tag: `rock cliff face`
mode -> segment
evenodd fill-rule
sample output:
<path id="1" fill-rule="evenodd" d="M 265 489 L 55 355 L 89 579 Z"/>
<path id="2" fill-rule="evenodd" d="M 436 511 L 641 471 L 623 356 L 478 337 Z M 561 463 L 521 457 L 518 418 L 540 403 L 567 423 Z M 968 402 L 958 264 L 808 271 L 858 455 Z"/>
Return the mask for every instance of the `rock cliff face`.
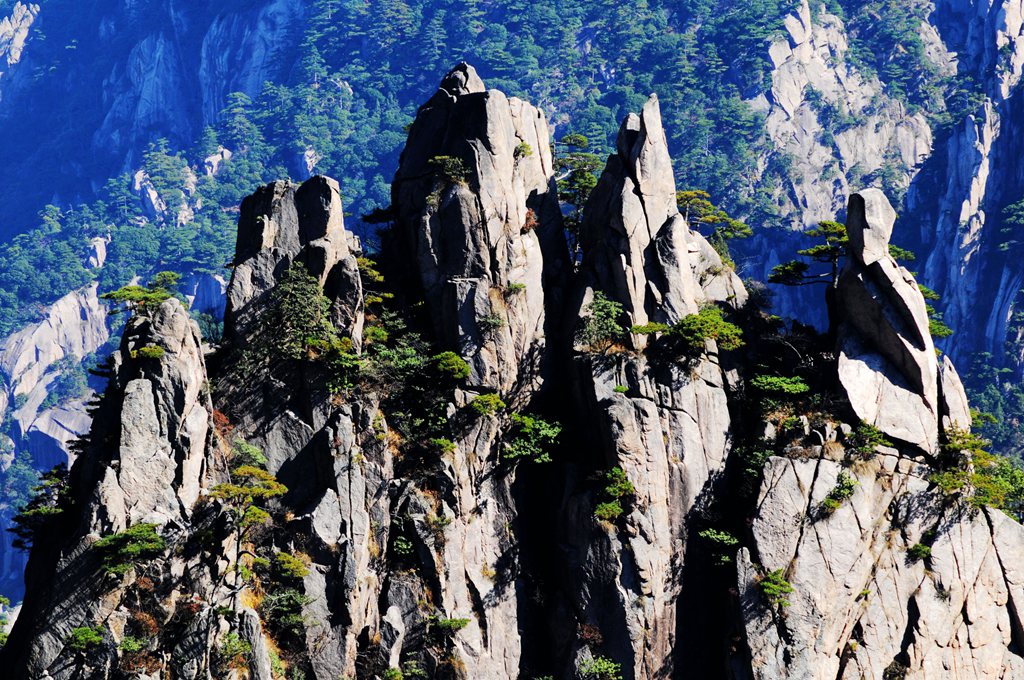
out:
<path id="1" fill-rule="evenodd" d="M 979 84 L 982 103 L 940 142 L 907 197 L 908 227 L 915 230 L 929 255 L 923 269 L 931 286 L 943 296 L 947 322 L 959 332 L 947 342 L 946 350 L 963 363 L 973 352 L 988 351 L 1019 369 L 1021 357 L 1018 326 L 1012 320 L 1021 303 L 1019 294 L 1024 282 L 1015 244 L 1019 236 L 1001 213 L 1024 194 L 1024 179 L 1019 172 L 1007 171 L 1021 152 L 1021 64 L 1024 59 L 1022 9 L 1016 2 L 976 3 L 957 1 L 937 3 L 935 19 L 938 31 L 950 51 L 957 54 L 959 72 L 971 75 Z"/>
<path id="2" fill-rule="evenodd" d="M 904 105 L 887 95 L 878 79 L 865 76 L 847 63 L 848 39 L 842 20 L 826 10 L 824 5 L 801 0 L 795 12 L 785 18 L 785 36 L 773 42 L 768 52 L 772 65 L 770 90 L 753 104 L 767 112 L 765 127 L 776 151 L 794 159 L 784 195 L 792 207 L 784 211 L 793 226 L 801 227 L 832 218 L 841 211 L 850 190 L 858 188 L 862 180 L 889 164 L 895 174 L 889 179 L 893 186 L 905 189 L 917 173 L 919 164 L 932 153 L 932 132 L 923 113 L 910 114 Z"/>
<path id="3" fill-rule="evenodd" d="M 226 344 L 206 360 L 196 326 L 176 299 L 139 311 L 129 323 L 82 453 L 34 537 L 24 609 L 0 658 L 14 678 L 228 677 L 395 678 L 599 677 L 617 665 L 622 678 L 1011 678 L 1024 672 L 1020 650 L 1024 530 L 1015 520 L 933 476 L 985 474 L 982 454 L 959 450 L 971 415 L 952 361 L 936 361 L 921 293 L 887 253 L 894 213 L 882 194 L 867 190 L 849 200 L 850 247 L 836 302 L 839 346 L 809 332 L 785 331 L 753 301 L 741 281 L 675 209 L 675 184 L 656 97 L 623 121 L 616 149 L 586 207 L 580 269 L 571 273 L 552 186 L 550 144 L 537 109 L 490 89 L 464 63 L 451 72 L 417 118 L 394 185 L 393 221 L 374 263 L 344 224 L 339 184 L 326 178 L 267 184 L 243 202 L 225 321 Z M 599 292 L 622 312 L 599 320 Z M 603 336 L 585 330 L 600 320 Z"/>
<path id="4" fill-rule="evenodd" d="M 865 451 L 837 442 L 834 430 L 813 431 L 818 443 L 794 458 L 769 459 L 752 521 L 753 546 L 740 550 L 738 569 L 740 599 L 754 678 L 800 677 L 820 678 L 906 677 L 1010 678 L 1024 673 L 1024 660 L 1017 649 L 1019 578 L 1014 563 L 1024 537 L 1022 526 L 995 509 L 969 510 L 939 493 L 932 481 L 937 445 L 971 424 L 962 387 L 950 360 L 945 357 L 940 372 L 928 333 L 924 304 L 911 276 L 890 259 L 887 249 L 894 213 L 881 192 L 868 191 L 851 197 L 848 222 L 852 254 L 841 279 L 839 379 L 857 416 L 876 425 L 896 443 Z M 786 609 L 767 607 L 757 584 L 776 569 L 793 588 Z M 830 505 L 840 487 L 850 488 L 848 502 Z"/>
<path id="5" fill-rule="evenodd" d="M 198 521 L 193 515 L 194 504 L 216 476 L 211 449 L 210 405 L 199 331 L 179 302 L 173 299 L 129 321 L 120 350 L 116 355 L 110 385 L 99 405 L 92 434 L 73 470 L 72 496 L 57 516 L 55 540 L 36 546 L 27 571 L 27 596 L 10 646 L 18 650 L 16 677 L 70 678 L 81 672 L 92 678 L 110 672 L 111 660 L 106 654 L 79 660 L 79 651 L 67 643 L 72 629 L 100 625 L 119 641 L 138 620 L 138 597 L 149 594 L 167 597 L 159 614 L 169 617 L 187 612 L 190 618 L 182 637 L 211 635 L 200 608 L 191 606 L 195 593 L 215 594 L 214 582 L 228 565 L 209 564 L 195 555 L 169 560 L 145 574 L 136 571 L 127 578 L 102 576 L 96 548 L 89 548 L 99 538 L 147 522 L 155 524 L 181 546 Z M 199 677 L 185 669 L 202 666 L 209 645 L 199 644 L 165 663 L 182 677 Z"/>
<path id="6" fill-rule="evenodd" d="M 0 78 L 4 77 L 8 71 L 20 61 L 31 26 L 39 12 L 39 6 L 34 4 L 24 4 L 16 2 L 10 15 L 0 19 L 0 59 L 3 63 L 3 68 L 0 68 Z M 0 87 L 0 98 L 2 98 L 2 87 Z"/>

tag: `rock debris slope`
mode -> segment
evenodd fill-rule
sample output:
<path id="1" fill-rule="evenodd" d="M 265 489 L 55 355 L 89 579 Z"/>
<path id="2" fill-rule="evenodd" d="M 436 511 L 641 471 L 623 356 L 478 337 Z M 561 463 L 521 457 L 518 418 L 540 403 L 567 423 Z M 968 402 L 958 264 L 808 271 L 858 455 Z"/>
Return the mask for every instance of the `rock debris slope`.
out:
<path id="1" fill-rule="evenodd" d="M 13 678 L 326 678 L 593 678 L 615 663 L 622 678 L 1016 678 L 1024 672 L 1020 651 L 1024 529 L 1003 513 L 941 494 L 932 473 L 970 470 L 968 405 L 952 362 L 935 360 L 920 291 L 887 254 L 893 211 L 877 191 L 852 196 L 848 228 L 852 245 L 838 294 L 839 348 L 787 334 L 675 208 L 675 184 L 656 97 L 622 122 L 618 143 L 587 205 L 581 261 L 571 268 L 557 204 L 548 135 L 541 111 L 484 86 L 471 67 L 462 63 L 420 110 L 394 184 L 389 226 L 373 259 L 345 226 L 338 182 L 325 178 L 268 184 L 243 201 L 222 347 L 205 357 L 197 328 L 177 299 L 137 309 L 109 367 L 110 381 L 67 481 L 58 484 L 34 535 L 25 605 L 0 659 Z M 800 394 L 797 379 L 761 374 L 786 368 L 762 359 L 773 342 L 798 359 L 802 376 L 824 395 L 808 416 L 777 396 L 758 412 L 751 398 L 779 383 Z M 775 578 L 789 583 L 786 607 L 765 588 Z"/>

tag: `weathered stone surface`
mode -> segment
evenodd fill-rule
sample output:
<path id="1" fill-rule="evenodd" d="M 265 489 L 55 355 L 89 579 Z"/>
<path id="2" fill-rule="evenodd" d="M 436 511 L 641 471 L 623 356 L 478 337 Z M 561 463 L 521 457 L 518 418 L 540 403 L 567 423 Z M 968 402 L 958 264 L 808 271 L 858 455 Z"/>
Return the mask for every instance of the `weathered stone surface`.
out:
<path id="1" fill-rule="evenodd" d="M 99 555 L 90 547 L 98 539 L 142 522 L 152 522 L 172 542 L 189 525 L 200 493 L 218 479 L 215 449 L 210 444 L 211 405 L 198 327 L 178 300 L 172 298 L 128 322 L 114 364 L 114 371 L 84 454 L 73 469 L 71 493 L 82 515 L 58 527 L 67 534 L 46 537 L 53 543 L 33 556 L 26 575 L 25 625 L 12 632 L 13 647 L 19 660 L 14 678 L 38 678 L 47 670 L 53 679 L 75 677 L 75 651 L 66 645 L 72 628 L 99 625 L 119 636 L 123 634 L 123 612 L 117 615 L 122 597 L 138 573 L 134 571 L 109 581 L 99 569 Z M 184 593 L 190 588 L 207 592 L 210 602 L 217 598 L 211 576 L 195 555 L 189 563 L 180 555 L 162 560 L 151 575 L 169 574 L 181 580 Z M 91 677 L 108 677 L 113 659 L 107 649 L 90 656 L 84 671 Z M 179 592 L 170 595 L 166 603 L 168 617 L 189 597 Z M 193 652 L 202 667 L 210 646 L 205 644 Z M 181 677 L 199 677 L 188 672 Z"/>
<path id="2" fill-rule="evenodd" d="M 947 355 L 943 355 L 940 367 L 940 393 L 942 401 L 942 421 L 943 429 L 948 432 L 952 429 L 970 430 L 973 419 L 965 390 L 960 378 L 952 362 Z"/>
<path id="3" fill-rule="evenodd" d="M 567 502 L 564 540 L 571 546 L 574 567 L 567 576 L 578 623 L 602 630 L 606 647 L 637 680 L 672 675 L 680 620 L 681 573 L 687 538 L 687 516 L 712 478 L 724 468 L 729 449 L 730 416 L 724 376 L 712 341 L 709 354 L 687 365 L 660 366 L 641 354 L 584 355 L 578 362 L 578 410 L 591 426 L 587 445 L 598 468 L 620 467 L 635 487 L 634 502 L 621 530 L 595 520 L 593 495 L 581 492 Z M 711 301 L 740 306 L 747 298 L 743 285 L 700 235 L 690 230 L 676 208 L 674 180 L 656 97 L 650 98 L 641 114 L 627 116 L 620 130 L 617 147 L 587 205 L 583 245 L 584 309 L 596 289 L 622 304 L 632 325 L 655 321 L 672 324 Z M 586 656 L 580 643 L 574 649 L 578 660 Z M 643 348 L 645 338 L 636 336 L 633 345 Z"/>
<path id="4" fill-rule="evenodd" d="M 362 289 L 356 259 L 361 253 L 358 239 L 345 229 L 339 184 L 334 180 L 323 177 L 313 177 L 301 185 L 281 180 L 262 187 L 243 201 L 239 221 L 234 271 L 228 288 L 225 318 L 225 338 L 242 348 L 252 335 L 266 304 L 265 296 L 293 262 L 301 262 L 319 282 L 332 302 L 332 318 L 338 330 L 352 338 L 357 347 L 360 341 L 363 320 Z"/>
<path id="5" fill-rule="evenodd" d="M 422 290 L 440 343 L 459 352 L 472 366 L 471 384 L 527 396 L 540 386 L 545 368 L 539 365 L 546 339 L 548 310 L 554 306 L 567 265 L 561 217 L 555 188 L 550 135 L 544 114 L 532 105 L 496 90 L 486 90 L 473 69 L 464 63 L 445 77 L 440 90 L 417 112 L 392 190 L 398 244 L 408 262 L 415 262 L 412 284 Z M 446 158 L 453 168 L 440 168 Z"/>
<path id="6" fill-rule="evenodd" d="M 617 140 L 617 153 L 610 158 L 586 206 L 581 242 L 584 257 L 582 267 L 587 286 L 583 301 L 585 309 L 595 290 L 622 304 L 628 319 L 627 327 L 652 322 L 675 323 L 688 314 L 696 313 L 702 303 L 724 300 L 737 308 L 746 301 L 746 292 L 735 273 L 723 265 L 720 258 L 701 235 L 691 231 L 676 207 L 676 189 L 657 97 L 652 95 L 639 115 L 631 114 L 623 121 Z M 633 336 L 632 343 L 639 349 L 647 343 L 645 336 Z"/>
<path id="7" fill-rule="evenodd" d="M 1024 660 L 1012 649 L 1020 624 L 1014 613 L 1023 591 L 1016 556 L 1024 545 L 1024 528 L 1001 513 L 990 509 L 969 515 L 942 505 L 928 489 L 928 469 L 896 456 L 882 455 L 845 471 L 859 482 L 853 496 L 829 516 L 817 511 L 844 467 L 833 461 L 771 459 L 766 470 L 753 531 L 761 566 L 753 566 L 751 553 L 743 549 L 738 559 L 739 585 L 754 678 L 881 678 L 895 660 L 907 667 L 905 678 L 1014 678 L 1024 672 Z M 783 617 L 769 609 L 756 584 L 760 573 L 781 568 L 794 589 Z M 928 560 L 912 560 L 906 551 L 918 542 L 930 543 L 932 551 Z"/>
<path id="8" fill-rule="evenodd" d="M 882 192 L 872 191 L 850 197 L 847 226 L 851 253 L 841 275 L 837 292 L 839 328 L 839 369 L 840 381 L 858 417 L 878 427 L 887 435 L 917 446 L 930 453 L 937 452 L 940 409 L 938 398 L 938 367 L 924 299 L 913 276 L 888 254 L 888 242 L 895 214 Z"/>
<path id="9" fill-rule="evenodd" d="M 847 29 L 842 19 L 814 2 L 801 0 L 784 20 L 782 35 L 775 37 L 767 53 L 771 64 L 769 90 L 749 102 L 766 113 L 765 127 L 775 153 L 787 154 L 794 161 L 782 178 L 786 190 L 778 192 L 777 199 L 791 209 L 781 211 L 793 228 L 801 229 L 835 217 L 841 211 L 849 192 L 862 189 L 860 185 L 885 166 L 894 185 L 905 189 L 917 175 L 920 163 L 931 154 L 933 134 L 924 112 L 910 110 L 900 99 L 890 95 L 884 83 L 853 65 Z M 841 115 L 845 122 L 838 126 L 835 119 Z"/>
<path id="10" fill-rule="evenodd" d="M 20 61 L 31 27 L 38 15 L 40 8 L 38 4 L 25 3 L 15 2 L 10 15 L 0 18 L 0 58 L 3 62 L 4 68 L 0 68 L 0 79 L 13 66 Z"/>
<path id="11" fill-rule="evenodd" d="M 139 375 L 124 384 L 118 469 L 108 468 L 101 489 L 102 505 L 109 509 L 105 519 L 115 531 L 140 522 L 151 522 L 162 525 L 188 515 L 199 496 L 206 470 L 206 455 L 212 407 L 209 398 L 205 366 L 198 327 L 178 301 L 171 299 L 161 304 L 151 317 L 138 317 L 130 322 L 124 333 L 124 350 L 131 360 L 125 367 Z M 145 348 L 160 348 L 162 355 L 154 359 L 132 356 Z"/>

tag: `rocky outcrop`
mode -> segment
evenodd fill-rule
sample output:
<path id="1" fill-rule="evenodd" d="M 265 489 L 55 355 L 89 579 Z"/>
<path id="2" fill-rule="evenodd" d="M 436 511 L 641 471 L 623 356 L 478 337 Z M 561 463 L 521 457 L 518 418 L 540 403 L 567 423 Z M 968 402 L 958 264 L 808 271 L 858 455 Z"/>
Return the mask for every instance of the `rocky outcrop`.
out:
<path id="1" fill-rule="evenodd" d="M 5 390 L 12 408 L 9 415 L 17 425 L 17 431 L 31 438 L 40 466 L 50 463 L 49 468 L 70 454 L 67 447 L 69 441 L 88 430 L 88 420 L 80 417 L 82 411 L 71 404 L 64 404 L 65 416 L 41 408 L 47 398 L 51 386 L 65 368 L 67 362 L 78 363 L 104 345 L 110 336 L 107 324 L 107 307 L 98 299 L 96 283 L 64 296 L 50 307 L 42 320 L 6 338 L 0 345 L 0 368 L 6 380 Z M 77 395 L 86 400 L 89 394 Z"/>
<path id="2" fill-rule="evenodd" d="M 835 295 L 839 345 L 797 327 L 789 329 L 750 302 L 740 279 L 675 209 L 675 185 L 657 98 L 623 121 L 615 149 L 586 207 L 579 272 L 569 277 L 543 117 L 532 106 L 486 88 L 469 65 L 459 65 L 419 112 L 394 187 L 393 222 L 379 256 L 383 283 L 344 225 L 339 183 L 323 177 L 264 185 L 243 202 L 225 320 L 226 341 L 206 359 L 196 325 L 176 299 L 140 311 L 128 324 L 92 429 L 71 472 L 67 500 L 33 549 L 25 607 L 0 660 L 17 678 L 114 678 L 125 672 L 200 680 L 215 677 L 272 679 L 286 669 L 312 678 L 413 676 L 443 678 L 578 677 L 618 664 L 609 674 L 637 680 L 683 676 L 755 678 L 1010 678 L 1024 671 L 1017 651 L 1024 529 L 963 486 L 958 497 L 934 483 L 937 465 L 972 480 L 971 457 L 948 447 L 954 427 L 967 428 L 971 413 L 953 362 L 935 358 L 923 299 L 914 279 L 888 255 L 895 213 L 878 191 L 852 196 L 848 221 L 850 252 Z M 167 545 L 104 577 L 104 536 L 152 522 Z M 567 326 L 587 326 L 597 292 L 621 306 L 620 331 L 594 344 Z M 301 301 L 278 294 L 293 263 L 303 264 L 326 299 L 306 280 Z M 94 626 L 103 638 L 78 655 L 67 642 L 71 630 Z M 746 349 L 715 340 L 727 320 L 742 324 Z M 789 582 L 788 604 L 768 595 L 769 578 Z M 144 638 L 141 658 L 119 642 Z"/>
<path id="3" fill-rule="evenodd" d="M 99 513 L 107 528 L 119 531 L 143 521 L 162 525 L 189 516 L 207 477 L 207 452 L 212 408 L 198 329 L 178 300 L 164 301 L 149 317 L 136 317 L 126 328 L 122 341 L 122 358 L 126 354 L 136 361 L 138 375 L 123 383 L 117 470 L 108 467 L 99 486 Z M 122 381 L 131 374 L 122 370 L 117 378 Z"/>
<path id="4" fill-rule="evenodd" d="M 634 500 L 621 526 L 594 518 L 594 494 L 582 493 L 568 503 L 565 541 L 575 554 L 569 587 L 579 630 L 601 629 L 605 647 L 639 680 L 673 675 L 680 618 L 681 573 L 686 546 L 688 515 L 712 478 L 722 471 L 730 451 L 730 415 L 726 375 L 720 365 L 718 347 L 710 340 L 705 354 L 691 363 L 659 360 L 632 353 L 583 353 L 578 360 L 581 419 L 588 423 L 589 464 L 601 468 L 621 468 L 635 488 Z M 622 122 L 617 145 L 585 209 L 582 273 L 585 288 L 580 316 L 585 318 L 594 290 L 623 305 L 627 326 L 656 322 L 674 324 L 708 304 L 721 303 L 739 308 L 747 299 L 744 286 L 703 237 L 691 230 L 675 206 L 675 185 L 657 98 L 652 95 L 639 115 L 631 114 Z M 580 639 L 570 656 L 574 663 L 592 652 Z M 646 335 L 633 335 L 632 343 L 640 349 L 648 344 Z"/>
<path id="5" fill-rule="evenodd" d="M 256 332 L 260 314 L 266 310 L 266 295 L 293 263 L 299 262 L 316 278 L 332 302 L 331 316 L 336 327 L 343 330 L 358 346 L 363 320 L 362 289 L 357 260 L 361 252 L 358 238 L 346 230 L 338 183 L 330 178 L 315 177 L 300 185 L 285 181 L 279 181 L 263 187 L 243 202 L 240 215 L 234 272 L 228 289 L 225 322 L 225 338 L 242 348 Z"/>
<path id="6" fill-rule="evenodd" d="M 768 463 L 752 529 L 761 566 L 755 568 L 750 551 L 741 551 L 738 567 L 741 609 L 750 650 L 752 677 L 762 679 L 785 677 L 854 679 L 868 677 L 1009 679 L 1024 674 L 1024 659 L 1015 646 L 1021 623 L 1017 615 L 1024 593 L 1017 564 L 1024 542 L 1023 527 L 997 510 L 970 511 L 944 502 L 929 483 L 930 468 L 892 449 L 883 449 L 870 460 L 850 464 L 849 458 L 806 460 L 773 459 Z M 767 606 L 758 584 L 764 573 L 780 569 L 793 590 L 784 609 Z M 831 514 L 822 517 L 821 506 L 842 473 L 857 481 L 852 497 Z M 914 551 L 924 544 L 931 548 L 926 557 Z"/>
<path id="7" fill-rule="evenodd" d="M 912 444 L 929 453 L 936 454 L 939 441 L 940 405 L 938 400 L 939 372 L 924 299 L 913 276 L 889 255 L 888 247 L 896 214 L 881 191 L 869 189 L 850 198 L 847 226 L 850 243 L 850 255 L 840 277 L 837 293 L 839 319 L 839 379 L 857 416 L 893 438 Z"/>
<path id="8" fill-rule="evenodd" d="M 201 492 L 220 476 L 210 438 L 211 410 L 198 328 L 178 301 L 172 298 L 150 312 L 134 317 L 129 323 L 116 358 L 109 387 L 99 405 L 91 439 L 72 471 L 71 497 L 62 500 L 46 548 L 34 551 L 28 567 L 26 600 L 8 646 L 18 661 L 13 678 L 75 678 L 77 651 L 67 643 L 73 628 L 95 627 L 116 641 L 126 634 L 129 620 L 138 620 L 142 600 L 154 589 L 167 599 L 158 607 L 158 615 L 169 619 L 187 610 L 197 623 L 208 616 L 217 599 L 215 583 L 227 565 L 205 562 L 179 545 L 177 557 L 162 560 L 152 569 L 139 569 L 106 581 L 99 569 L 97 550 L 91 546 L 99 538 L 148 521 L 171 543 L 182 539 L 193 529 L 193 510 Z M 179 667 L 201 666 L 213 643 L 205 643 L 195 659 L 180 658 L 193 652 L 180 649 L 163 662 Z M 111 659 L 100 654 L 86 661 L 83 670 L 93 677 L 107 677 Z M 192 607 L 197 593 L 204 593 L 206 605 Z M 200 677 L 195 673 L 183 673 L 180 677 Z M 216 632 L 205 626 L 205 637 Z"/>
<path id="9" fill-rule="evenodd" d="M 928 330 L 928 313 L 914 278 L 887 254 L 895 213 L 880 191 L 866 190 L 850 199 L 847 226 L 851 251 L 838 286 L 839 331 L 838 377 L 856 417 L 876 427 L 892 441 L 864 448 L 837 436 L 842 427 L 804 428 L 804 433 L 783 449 L 790 455 L 769 459 L 749 522 L 752 541 L 738 556 L 737 612 L 745 631 L 752 678 L 800 677 L 805 678 L 1012 678 L 1024 673 L 1024 660 L 1016 643 L 1022 626 L 1017 613 L 1022 592 L 1015 559 L 1024 545 L 1024 528 L 1002 512 L 969 500 L 972 489 L 940 487 L 935 477 L 936 465 L 961 465 L 956 453 L 945 450 L 955 430 L 970 430 L 971 416 L 964 389 L 950 358 L 938 362 Z M 771 592 L 767 583 L 784 584 L 790 592 Z M 781 436 L 769 427 L 769 440 Z"/>
<path id="10" fill-rule="evenodd" d="M 486 90 L 473 68 L 463 63 L 446 76 L 436 94 L 419 110 L 403 154 L 392 192 L 397 231 L 406 257 L 415 262 L 415 284 L 427 304 L 439 341 L 456 349 L 472 366 L 472 385 L 497 390 L 504 394 L 529 394 L 541 384 L 545 368 L 541 366 L 547 334 L 550 309 L 556 306 L 560 280 L 566 275 L 567 261 L 551 153 L 550 137 L 545 116 L 534 106 L 496 90 Z"/>
<path id="11" fill-rule="evenodd" d="M 688 314 L 696 313 L 702 303 L 720 301 L 738 307 L 746 301 L 746 293 L 739 279 L 702 237 L 690 230 L 676 206 L 676 188 L 657 96 L 652 95 L 639 115 L 631 113 L 622 124 L 617 141 L 617 153 L 611 157 L 587 205 L 582 229 L 583 269 L 587 285 L 585 304 L 596 290 L 621 303 L 628 318 L 628 327 L 655 322 L 673 324 Z M 645 342 L 644 336 L 634 335 L 633 344 L 641 348 Z"/>
<path id="12" fill-rule="evenodd" d="M 30 29 L 40 9 L 38 5 L 15 2 L 10 15 L 0 19 L 0 59 L 3 63 L 3 68 L 0 68 L 0 79 L 15 65 L 20 61 L 29 35 Z M 0 98 L 2 98 L 2 88 L 0 88 Z"/>

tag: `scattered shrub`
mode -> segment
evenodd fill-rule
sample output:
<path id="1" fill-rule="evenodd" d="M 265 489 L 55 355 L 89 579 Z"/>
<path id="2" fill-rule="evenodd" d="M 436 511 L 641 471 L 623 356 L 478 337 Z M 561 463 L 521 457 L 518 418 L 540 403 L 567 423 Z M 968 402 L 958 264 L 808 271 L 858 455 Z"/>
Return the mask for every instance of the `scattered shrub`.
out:
<path id="1" fill-rule="evenodd" d="M 520 414 L 516 413 L 511 416 L 514 426 L 514 436 L 504 447 L 503 458 L 510 461 L 527 460 L 538 463 L 551 462 L 550 450 L 556 444 L 562 429 L 560 424 L 547 421 L 539 417 Z"/>
<path id="2" fill-rule="evenodd" d="M 287 580 L 300 580 L 307 576 L 309 572 L 308 566 L 302 558 L 292 554 L 283 552 L 280 552 L 275 555 L 275 572 L 279 578 Z"/>
<path id="3" fill-rule="evenodd" d="M 921 543 L 917 543 L 910 547 L 907 552 L 910 561 L 915 562 L 930 559 L 932 551 L 931 547 Z"/>
<path id="4" fill-rule="evenodd" d="M 403 536 L 396 536 L 393 541 L 393 550 L 396 556 L 401 558 L 408 557 L 414 554 L 415 550 L 412 542 Z"/>
<path id="5" fill-rule="evenodd" d="M 743 346 L 742 331 L 739 327 L 725 320 L 721 309 L 716 306 L 709 306 L 702 309 L 697 313 L 686 316 L 670 329 L 669 333 L 670 337 L 677 339 L 681 342 L 685 352 L 692 354 L 701 353 L 704 349 L 706 340 L 715 340 L 719 348 L 723 350 L 736 350 Z"/>
<path id="6" fill-rule="evenodd" d="M 246 466 L 251 466 L 263 468 L 267 465 L 268 460 L 260 448 L 250 444 L 241 439 L 236 439 L 233 443 L 231 461 L 232 465 L 237 467 Z"/>
<path id="7" fill-rule="evenodd" d="M 731 563 L 732 559 L 732 554 L 737 548 L 740 540 L 728 532 L 710 528 L 698 533 L 699 537 L 708 542 L 713 546 L 712 550 L 716 558 L 717 563 L 723 565 Z"/>
<path id="8" fill-rule="evenodd" d="M 523 226 L 521 228 L 521 234 L 525 234 L 536 229 L 539 225 L 535 211 L 531 209 L 527 209 Z"/>
<path id="9" fill-rule="evenodd" d="M 964 430 L 955 429 L 947 434 L 948 439 L 942 449 L 946 469 L 931 476 L 930 480 L 946 495 L 959 497 L 974 508 L 989 507 L 1003 510 L 1019 518 L 1024 515 L 1024 470 L 1019 463 L 1008 458 L 990 453 L 986 449 L 990 444 L 988 440 Z"/>
<path id="10" fill-rule="evenodd" d="M 469 174 L 465 164 L 461 158 L 443 155 L 439 155 L 429 159 L 428 164 L 432 166 L 435 172 L 452 184 L 465 184 Z"/>
<path id="11" fill-rule="evenodd" d="M 889 441 L 880 430 L 864 421 L 860 422 L 846 439 L 847 447 L 859 455 L 865 457 L 873 455 L 878 446 L 892 446 L 892 442 Z"/>
<path id="12" fill-rule="evenodd" d="M 102 557 L 102 568 L 109 575 L 122 575 L 135 566 L 138 562 L 159 556 L 166 549 L 166 542 L 157 532 L 157 524 L 139 523 L 121 532 L 101 538 L 94 544 Z"/>
<path id="13" fill-rule="evenodd" d="M 752 378 L 751 385 L 755 388 L 763 392 L 773 393 L 793 396 L 807 393 L 811 389 L 801 377 L 791 377 L 760 375 Z"/>
<path id="14" fill-rule="evenodd" d="M 229 632 L 224 637 L 218 650 L 219 663 L 222 669 L 243 670 L 248 668 L 249 658 L 252 652 L 251 645 L 234 632 Z"/>
<path id="15" fill-rule="evenodd" d="M 83 653 L 103 643 L 104 632 L 101 627 L 76 627 L 71 630 L 65 641 L 67 646 L 76 652 Z"/>
<path id="16" fill-rule="evenodd" d="M 905 680 L 907 674 L 910 669 L 905 665 L 895 660 L 888 665 L 883 672 L 883 680 Z"/>
<path id="17" fill-rule="evenodd" d="M 842 503 L 852 497 L 858 484 L 858 482 L 844 470 L 839 473 L 836 484 L 823 501 L 822 508 L 826 514 L 830 514 L 840 507 Z"/>
<path id="18" fill-rule="evenodd" d="M 532 146 L 525 142 L 521 142 L 515 147 L 513 155 L 515 159 L 518 160 L 531 156 L 533 152 Z"/>
<path id="19" fill-rule="evenodd" d="M 478 321 L 478 326 L 485 332 L 490 332 L 501 328 L 506 324 L 504 319 L 500 314 L 494 313 L 493 313 L 482 316 Z"/>
<path id="20" fill-rule="evenodd" d="M 630 328 L 630 333 L 637 335 L 649 335 L 657 333 L 668 333 L 672 329 L 669 325 L 662 323 L 648 323 L 641 325 L 635 325 Z"/>
<path id="21" fill-rule="evenodd" d="M 431 438 L 428 442 L 431 449 L 441 455 L 453 454 L 456 449 L 456 444 L 449 439 L 445 438 Z"/>
<path id="22" fill-rule="evenodd" d="M 622 680 L 621 665 L 606 657 L 601 656 L 597 656 L 580 662 L 578 669 L 580 675 L 587 680 Z"/>
<path id="23" fill-rule="evenodd" d="M 506 406 L 505 402 L 496 394 L 486 394 L 475 397 L 469 404 L 469 406 L 478 416 L 486 416 L 493 415 L 504 409 Z"/>
<path id="24" fill-rule="evenodd" d="M 623 502 L 627 500 L 635 494 L 635 487 L 622 468 L 616 467 L 605 473 L 605 486 L 602 491 L 602 495 L 605 500 L 597 505 L 595 509 L 595 517 L 600 520 L 611 523 L 618 519 L 624 512 Z"/>
<path id="25" fill-rule="evenodd" d="M 432 360 L 435 367 L 444 378 L 455 380 L 462 380 L 466 378 L 470 375 L 470 365 L 456 353 L 450 351 L 446 351 L 434 356 Z"/>
<path id="26" fill-rule="evenodd" d="M 762 576 L 758 583 L 759 588 L 763 595 L 772 606 L 779 607 L 788 607 L 790 604 L 785 596 L 795 591 L 792 586 L 787 580 L 785 580 L 782 569 L 778 569 L 767 573 Z"/>
<path id="27" fill-rule="evenodd" d="M 294 588 L 282 588 L 266 594 L 259 604 L 259 612 L 270 627 L 283 635 L 297 638 L 302 636 L 306 622 L 302 614 L 303 607 L 313 600 Z"/>
<path id="28" fill-rule="evenodd" d="M 623 314 L 623 308 L 621 304 L 608 299 L 602 291 L 595 291 L 592 300 L 584 311 L 584 318 L 577 334 L 577 341 L 591 351 L 604 351 L 617 342 L 621 340 L 624 329 L 618 320 Z"/>
<path id="29" fill-rule="evenodd" d="M 621 504 L 618 500 L 601 502 L 596 506 L 594 515 L 598 520 L 606 522 L 613 523 L 623 514 L 624 510 Z"/>
<path id="30" fill-rule="evenodd" d="M 121 641 L 118 649 L 126 654 L 137 654 L 147 649 L 149 644 L 147 640 L 129 635 L 126 635 Z"/>
<path id="31" fill-rule="evenodd" d="M 430 616 L 427 622 L 429 632 L 433 635 L 443 638 L 450 638 L 469 624 L 469 619 L 465 618 L 447 618 L 435 616 Z"/>
<path id="32" fill-rule="evenodd" d="M 510 297 L 521 293 L 526 291 L 527 286 L 523 283 L 514 282 L 508 284 L 505 289 L 505 296 Z"/>
<path id="33" fill-rule="evenodd" d="M 132 358 L 143 359 L 159 359 L 163 357 L 165 353 L 164 349 L 158 346 L 152 345 L 148 345 L 131 351 Z"/>
<path id="34" fill-rule="evenodd" d="M 614 393 L 625 394 L 629 392 L 629 387 L 622 385 L 616 385 L 613 389 Z"/>

